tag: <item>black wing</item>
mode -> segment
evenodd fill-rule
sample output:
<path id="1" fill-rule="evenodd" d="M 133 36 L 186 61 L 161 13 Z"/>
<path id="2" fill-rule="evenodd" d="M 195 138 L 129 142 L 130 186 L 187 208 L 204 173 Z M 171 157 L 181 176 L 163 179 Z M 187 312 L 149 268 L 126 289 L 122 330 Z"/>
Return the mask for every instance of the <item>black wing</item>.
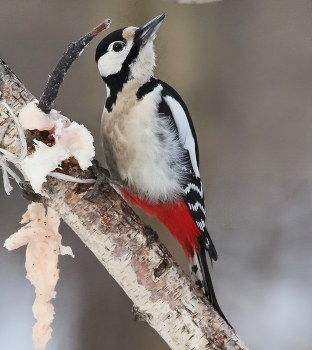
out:
<path id="1" fill-rule="evenodd" d="M 205 220 L 206 218 L 204 196 L 199 171 L 198 147 L 196 133 L 188 110 L 183 100 L 175 90 L 167 84 L 159 80 L 156 81 L 163 87 L 162 94 L 162 100 L 159 106 L 159 113 L 163 114 L 171 119 L 171 123 L 175 123 L 179 139 L 185 140 L 184 147 L 187 151 L 188 163 L 191 166 L 185 167 L 187 181 L 184 185 L 185 202 L 191 215 L 201 234 L 198 238 L 199 251 L 194 253 L 192 260 L 190 263 L 191 275 L 196 284 L 202 289 L 210 302 L 227 323 L 229 324 L 222 311 L 218 303 L 214 290 L 208 265 L 207 256 L 207 252 L 211 261 L 218 258 L 216 250 L 206 227 Z M 177 101 L 181 108 L 173 101 Z"/>
<path id="2" fill-rule="evenodd" d="M 199 171 L 199 163 L 197 139 L 194 127 L 188 110 L 184 102 L 178 93 L 171 87 L 167 84 L 159 80 L 157 81 L 163 88 L 162 94 L 163 98 L 159 107 L 159 112 L 165 114 L 169 119 L 170 117 L 177 127 L 177 132 L 184 135 L 180 139 L 186 140 L 184 145 L 183 145 L 187 152 L 188 162 L 191 165 L 184 170 L 188 173 L 186 177 L 187 181 L 184 185 L 185 201 L 188 207 L 189 211 L 201 233 L 201 238 L 198 243 L 208 252 L 211 260 L 217 260 L 217 253 L 206 227 L 205 220 L 206 218 L 204 196 Z M 175 99 L 182 108 L 174 107 L 173 105 Z"/>

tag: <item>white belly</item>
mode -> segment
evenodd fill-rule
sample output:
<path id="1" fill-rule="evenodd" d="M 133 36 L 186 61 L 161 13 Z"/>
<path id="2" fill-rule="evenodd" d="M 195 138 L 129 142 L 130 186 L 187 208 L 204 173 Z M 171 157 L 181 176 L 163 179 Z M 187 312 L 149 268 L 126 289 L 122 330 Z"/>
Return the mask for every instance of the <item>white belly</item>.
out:
<path id="1" fill-rule="evenodd" d="M 183 154 L 184 150 L 179 141 L 171 131 L 169 121 L 166 117 L 155 116 L 157 104 L 156 98 L 158 95 L 158 88 L 151 93 L 145 96 L 144 100 L 133 103 L 131 108 L 127 108 L 127 103 L 120 102 L 120 106 L 116 105 L 109 114 L 105 109 L 102 118 L 103 145 L 107 163 L 112 176 L 113 177 L 126 183 L 130 190 L 141 196 L 145 197 L 154 202 L 163 201 L 170 201 L 181 195 L 183 191 L 181 184 L 185 175 L 179 160 L 183 158 Z"/>

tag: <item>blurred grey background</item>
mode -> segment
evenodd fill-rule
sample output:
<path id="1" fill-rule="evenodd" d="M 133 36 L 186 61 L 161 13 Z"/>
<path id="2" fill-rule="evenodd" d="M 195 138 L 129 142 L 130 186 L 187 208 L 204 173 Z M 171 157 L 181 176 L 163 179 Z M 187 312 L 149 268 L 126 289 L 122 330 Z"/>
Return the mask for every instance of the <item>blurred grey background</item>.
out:
<path id="1" fill-rule="evenodd" d="M 0 0 L 0 57 L 6 61 L 34 95 L 39 97 L 49 74 L 68 44 L 86 33 L 108 16 L 113 20 L 111 30 L 131 25 L 140 26 L 155 16 L 165 12 L 167 17 L 156 38 L 157 60 L 156 75 L 177 89 L 189 107 L 198 135 L 202 176 L 206 198 L 208 227 L 219 253 L 219 261 L 214 264 L 213 278 L 219 301 L 224 313 L 252 350 L 311 350 L 312 298 L 312 117 L 312 19 L 312 0 L 227 0 L 203 5 L 180 5 L 167 1 L 147 0 L 53 0 Z M 48 343 L 47 350 L 65 349 L 70 350 L 164 350 L 169 348 L 147 324 L 133 322 L 130 301 L 92 254 L 66 226 L 62 224 L 63 243 L 72 247 L 76 258 L 61 257 L 57 297 L 53 302 L 56 310 L 52 340 Z M 0 350 L 32 350 L 31 329 L 35 321 L 31 312 L 34 295 L 34 289 L 25 278 L 24 263 L 25 248 L 9 253 L 2 247 L 0 254 Z M 100 160 L 99 123 L 105 96 L 105 88 L 94 64 L 94 51 L 103 35 L 93 41 L 69 71 L 54 107 L 73 120 L 82 123 L 91 130 L 96 140 L 97 156 Z M 27 204 L 16 187 L 10 197 L 0 187 L 0 232 L 2 241 L 21 226 L 19 222 Z M 155 220 L 145 219 L 155 228 L 181 265 L 187 270 L 187 263 L 179 246 Z"/>

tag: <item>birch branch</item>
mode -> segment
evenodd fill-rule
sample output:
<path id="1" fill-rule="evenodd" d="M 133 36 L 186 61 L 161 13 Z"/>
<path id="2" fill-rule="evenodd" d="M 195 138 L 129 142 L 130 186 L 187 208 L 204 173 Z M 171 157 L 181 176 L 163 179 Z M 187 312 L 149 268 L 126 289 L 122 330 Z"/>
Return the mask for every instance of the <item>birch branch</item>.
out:
<path id="1" fill-rule="evenodd" d="M 94 254 L 124 290 L 134 303 L 133 311 L 137 319 L 145 321 L 156 330 L 173 350 L 201 350 L 208 349 L 231 350 L 248 350 L 235 331 L 228 326 L 208 302 L 201 292 L 197 291 L 190 279 L 179 267 L 163 244 L 159 242 L 157 234 L 148 226 L 144 224 L 141 220 L 113 189 L 109 189 L 99 194 L 92 203 L 84 199 L 90 186 L 85 184 L 75 184 L 49 177 L 44 186 L 50 197 L 45 203 L 52 207 L 75 232 Z M 6 102 L 16 115 L 23 106 L 35 98 L 18 79 L 6 64 L 0 58 L 0 101 Z M 19 147 L 18 133 L 14 125 L 10 124 L 7 128 L 2 147 L 13 153 L 18 153 Z M 80 170 L 77 164 L 68 163 L 68 174 L 78 177 L 84 177 L 89 174 Z M 10 119 L 4 108 L 0 106 L 0 126 L 9 123 Z M 32 139 L 35 134 L 28 132 L 28 140 Z"/>

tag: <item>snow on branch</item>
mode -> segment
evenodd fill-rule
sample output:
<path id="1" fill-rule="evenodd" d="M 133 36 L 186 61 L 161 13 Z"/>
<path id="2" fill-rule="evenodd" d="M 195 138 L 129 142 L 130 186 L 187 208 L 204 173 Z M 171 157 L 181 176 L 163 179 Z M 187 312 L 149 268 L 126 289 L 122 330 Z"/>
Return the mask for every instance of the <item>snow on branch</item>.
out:
<path id="1" fill-rule="evenodd" d="M 73 183 L 47 176 L 47 181 L 42 185 L 49 198 L 44 198 L 45 204 L 54 209 L 62 218 L 76 233 L 95 255 L 124 290 L 134 303 L 134 311 L 138 319 L 144 320 L 149 324 L 159 333 L 172 349 L 181 350 L 192 349 L 249 350 L 233 329 L 229 327 L 208 302 L 202 293 L 198 291 L 187 275 L 180 269 L 166 248 L 159 241 L 157 235 L 150 227 L 145 225 L 133 211 L 114 190 L 110 188 L 100 193 L 92 203 L 85 199 L 92 185 Z M 6 102 L 13 114 L 17 115 L 23 106 L 35 99 L 21 83 L 6 64 L 0 58 L 0 102 Z M 13 154 L 19 154 L 20 150 L 19 134 L 6 109 L 2 109 L 0 104 L 0 126 L 7 124 L 5 134 L 2 140 L 2 147 Z M 66 170 L 66 175 L 82 178 L 91 177 L 91 170 L 81 170 L 78 163 L 70 158 L 62 163 Z M 34 152 L 33 139 L 48 137 L 50 133 L 44 134 L 37 130 L 25 132 L 29 152 Z"/>

